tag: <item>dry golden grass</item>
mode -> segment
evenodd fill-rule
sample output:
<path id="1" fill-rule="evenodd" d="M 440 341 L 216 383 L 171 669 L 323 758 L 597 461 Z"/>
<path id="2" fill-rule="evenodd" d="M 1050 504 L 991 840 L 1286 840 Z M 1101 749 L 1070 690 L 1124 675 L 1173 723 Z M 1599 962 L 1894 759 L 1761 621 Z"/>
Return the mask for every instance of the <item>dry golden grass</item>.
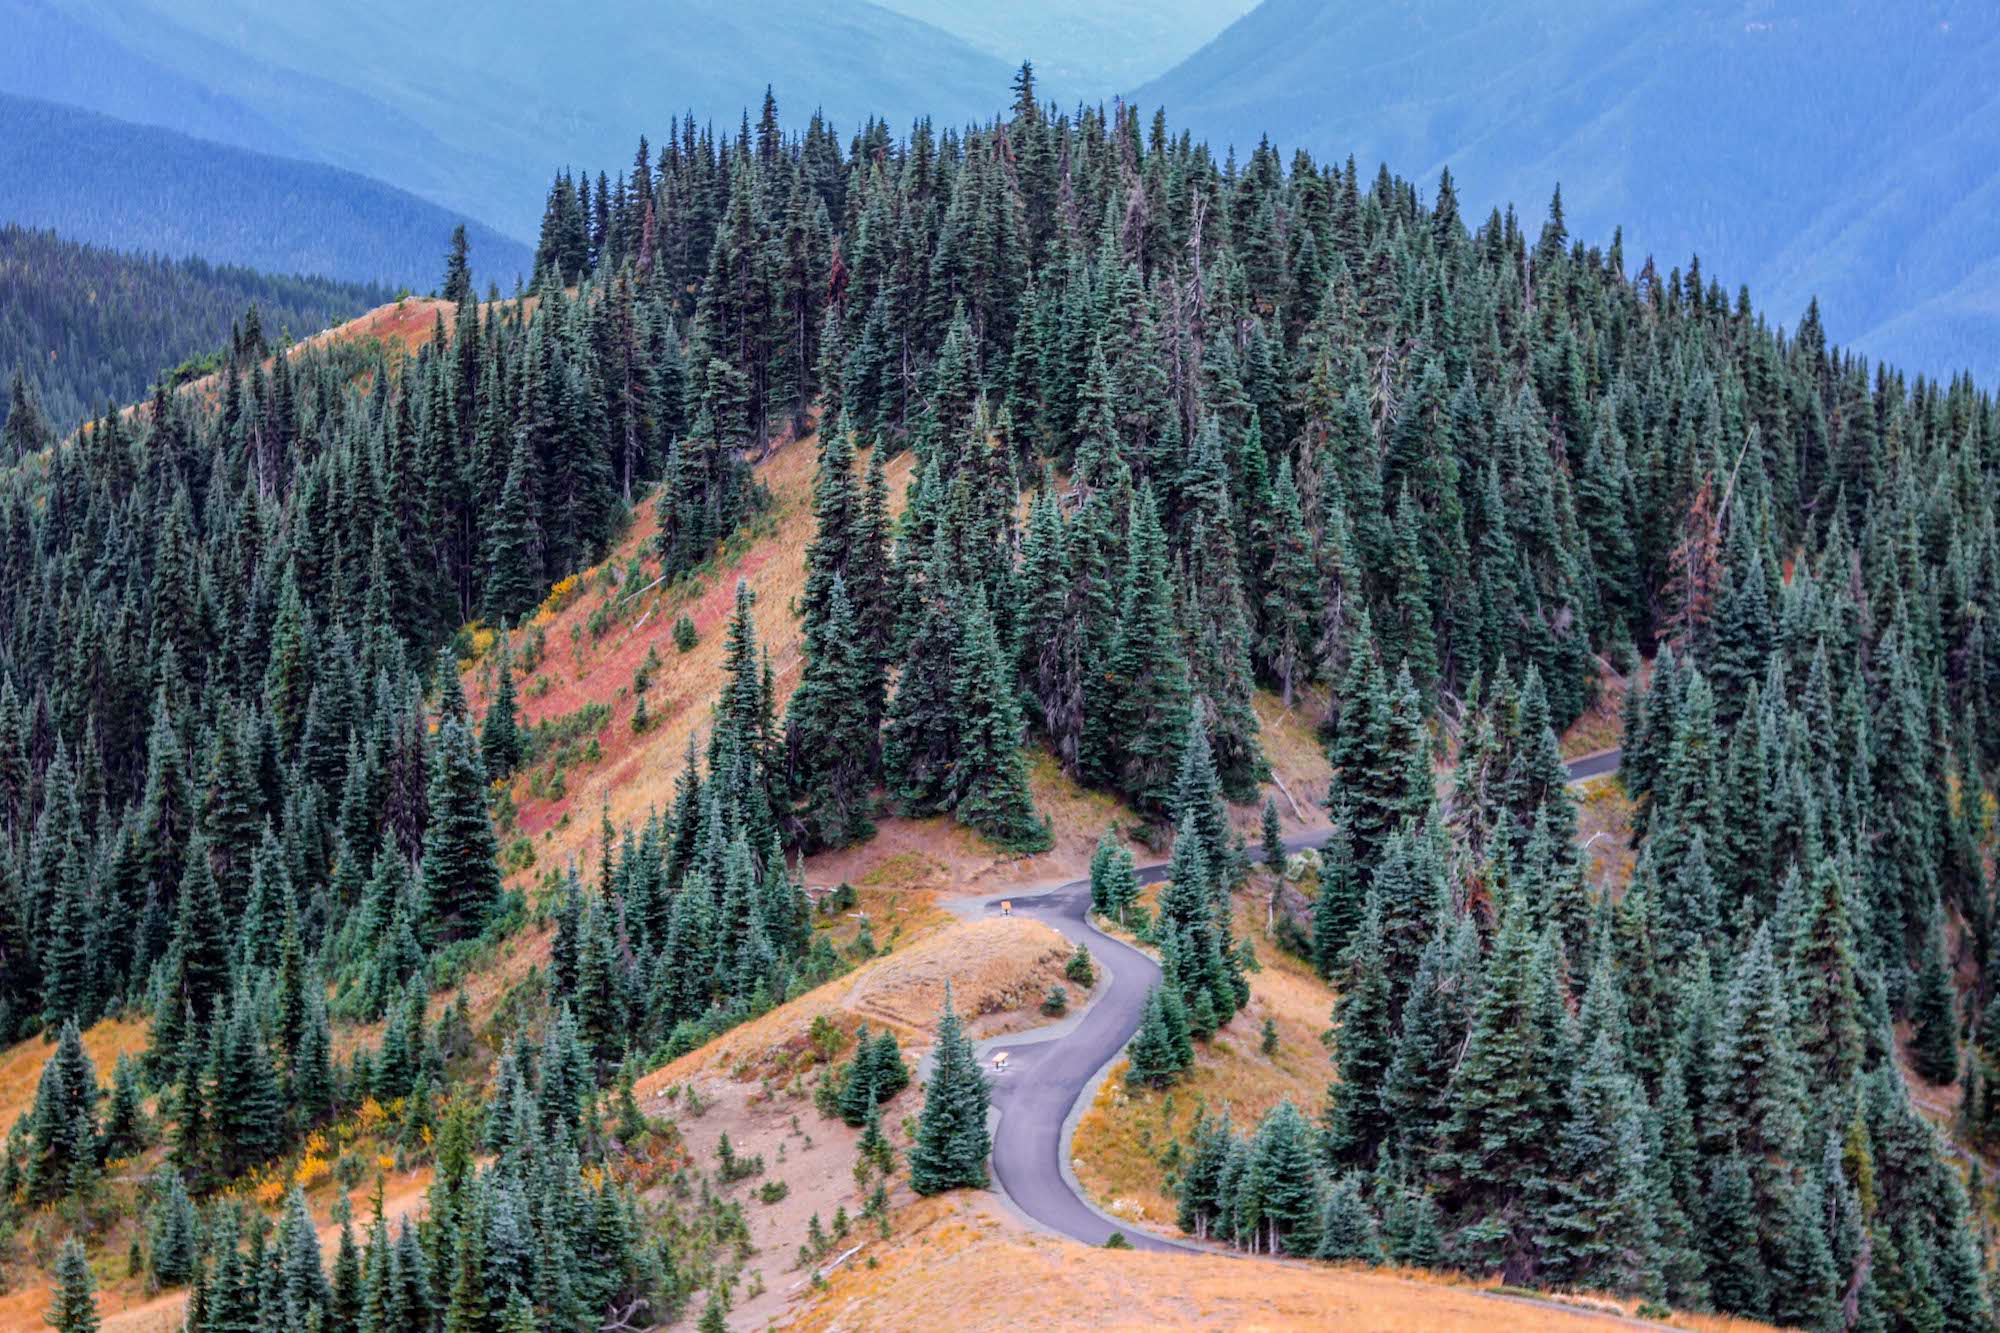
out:
<path id="1" fill-rule="evenodd" d="M 1051 985 L 1063 983 L 1063 966 L 1073 947 L 1053 928 L 1024 917 L 960 923 L 868 966 L 856 979 L 843 1004 L 877 1026 L 887 1022 L 900 1030 L 928 1032 L 941 1009 L 947 981 L 953 989 L 955 1007 L 981 1037 L 1013 1028 L 1034 1012 Z"/>
<path id="2" fill-rule="evenodd" d="M 1201 1110 L 1228 1111 L 1243 1131 L 1287 1097 L 1310 1116 L 1316 1115 L 1332 1072 L 1320 1035 L 1329 1027 L 1333 993 L 1302 961 L 1281 952 L 1263 933 L 1262 904 L 1250 900 L 1263 890 L 1260 874 L 1239 903 L 1237 930 L 1256 939 L 1263 970 L 1250 976 L 1252 999 L 1248 1008 L 1198 1050 L 1196 1069 L 1182 1083 L 1166 1092 L 1125 1089 L 1121 1063 L 1080 1120 L 1072 1147 L 1073 1166 L 1086 1192 L 1111 1213 L 1171 1231 L 1176 1206 L 1165 1190 L 1159 1157 L 1176 1138 L 1186 1141 Z M 1275 1023 L 1279 1038 L 1277 1051 L 1268 1057 L 1261 1051 L 1261 1029 L 1267 1016 Z"/>
<path id="3" fill-rule="evenodd" d="M 1529 1330 L 1630 1327 L 1619 1307 L 1567 1309 L 1553 1302 L 1510 1299 L 1471 1285 L 1428 1277 L 1304 1263 L 1097 1249 L 1023 1231 L 985 1195 L 959 1194 L 917 1202 L 896 1212 L 896 1234 L 887 1241 L 873 1241 L 828 1279 L 827 1292 L 797 1315 L 791 1326 L 812 1333 L 912 1330 L 930 1333 L 944 1318 L 956 1333 L 1024 1328 L 1115 1330 L 1162 1329 L 1337 1329 L 1374 1333 L 1525 1333 Z M 1739 1321 L 1678 1317 L 1673 1325 L 1712 1333 L 1761 1327 Z"/>

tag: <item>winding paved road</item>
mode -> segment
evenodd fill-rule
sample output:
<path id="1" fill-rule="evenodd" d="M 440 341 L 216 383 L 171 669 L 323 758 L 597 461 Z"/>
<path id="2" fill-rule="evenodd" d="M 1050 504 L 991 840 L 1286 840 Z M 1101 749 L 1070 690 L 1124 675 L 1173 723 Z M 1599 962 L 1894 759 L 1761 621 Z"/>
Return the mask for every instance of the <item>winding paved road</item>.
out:
<path id="1" fill-rule="evenodd" d="M 954 908 L 965 916 L 998 915 L 1005 900 L 1014 914 L 1042 921 L 1071 940 L 1086 943 L 1101 969 L 1087 1008 L 1051 1027 L 980 1043 L 981 1060 L 990 1064 L 991 1052 L 1004 1049 L 1009 1055 L 1007 1072 L 991 1076 L 993 1106 L 998 1115 L 992 1158 L 993 1175 L 1002 1193 L 1035 1225 L 1086 1244 L 1100 1245 L 1115 1231 L 1122 1231 L 1133 1247 L 1151 1250 L 1188 1250 L 1193 1246 L 1108 1216 L 1084 1198 L 1070 1169 L 1070 1144 L 1078 1119 L 1139 1025 L 1147 994 L 1160 978 L 1158 963 L 1138 949 L 1097 929 L 1089 920 L 1089 881 L 1085 878 L 1050 889 L 964 900 Z M 1614 749 L 1572 760 L 1568 767 L 1571 782 L 1615 772 L 1621 753 Z M 1165 862 L 1140 868 L 1139 882 L 1150 885 L 1166 878 Z M 1289 851 L 1318 846 L 1318 836 L 1305 835 L 1285 840 Z"/>

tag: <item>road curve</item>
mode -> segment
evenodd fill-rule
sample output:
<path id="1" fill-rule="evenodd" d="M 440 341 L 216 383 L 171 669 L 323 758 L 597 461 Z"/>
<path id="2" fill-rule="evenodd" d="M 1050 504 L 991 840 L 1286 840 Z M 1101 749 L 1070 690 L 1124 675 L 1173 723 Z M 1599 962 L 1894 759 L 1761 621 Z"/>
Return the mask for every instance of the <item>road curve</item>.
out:
<path id="1" fill-rule="evenodd" d="M 992 1103 L 999 1116 L 991 1163 L 995 1182 L 1018 1210 L 1043 1229 L 1093 1246 L 1120 1230 L 1136 1249 L 1183 1250 L 1193 1246 L 1110 1217 L 1081 1196 L 1069 1169 L 1070 1143 L 1083 1102 L 1138 1029 L 1147 995 L 1160 978 L 1159 965 L 1142 951 L 1097 929 L 1089 918 L 1089 883 L 1086 878 L 1052 888 L 964 901 L 955 909 L 967 915 L 998 915 L 1004 900 L 1012 914 L 1042 921 L 1071 940 L 1086 944 L 1100 965 L 1100 980 L 1088 1006 L 1078 1016 L 1051 1029 L 981 1043 L 982 1060 L 999 1048 L 1008 1051 L 1008 1070 L 991 1077 Z M 1616 771 L 1621 753 L 1616 748 L 1569 762 L 1569 780 L 1575 782 Z M 1139 868 L 1139 882 L 1150 885 L 1167 877 L 1165 862 Z M 1318 836 L 1306 835 L 1286 840 L 1287 849 L 1295 851 L 1318 845 Z"/>

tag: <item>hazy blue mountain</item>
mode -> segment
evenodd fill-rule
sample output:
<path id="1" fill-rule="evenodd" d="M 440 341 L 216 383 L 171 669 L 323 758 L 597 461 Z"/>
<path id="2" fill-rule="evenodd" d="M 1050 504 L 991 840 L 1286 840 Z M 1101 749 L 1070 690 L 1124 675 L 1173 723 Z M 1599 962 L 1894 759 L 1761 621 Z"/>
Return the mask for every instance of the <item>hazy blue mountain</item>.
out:
<path id="1" fill-rule="evenodd" d="M 768 83 L 774 87 L 792 125 L 819 107 L 845 135 L 876 114 L 902 129 L 921 114 L 947 124 L 990 115 L 1006 105 L 1012 65 L 930 25 L 869 3 L 820 4 L 813 0 L 767 0 L 755 5 L 718 6 L 683 0 L 603 0 L 587 10 L 525 2 L 358 0 L 332 7 L 274 0 L 0 0 L 0 7 L 49 4 L 115 49 L 143 50 L 156 66 L 241 106 L 300 145 L 299 154 L 375 176 L 523 238 L 535 235 L 549 178 L 559 165 L 628 160 L 640 133 L 662 136 L 676 114 L 733 127 L 746 109 L 754 118 Z"/>
<path id="2" fill-rule="evenodd" d="M 452 229 L 461 219 L 443 208 L 370 178 L 325 165 L 268 155 L 52 103 L 0 94 L 0 220 L 54 229 L 69 239 L 175 257 L 191 256 L 278 273 L 301 273 L 429 290 L 439 282 Z M 474 267 L 482 286 L 488 278 L 507 287 L 533 267 L 528 248 L 475 222 L 468 226 Z"/>
<path id="3" fill-rule="evenodd" d="M 143 46 L 112 38 L 98 25 L 63 10 L 60 0 L 0 0 L 0 27 L 9 37 L 0 47 L 0 90 L 20 96 L 78 105 L 119 119 L 174 128 L 192 135 L 282 155 L 299 155 L 303 145 L 237 97 L 197 77 L 181 74 L 145 53 Z"/>
<path id="4" fill-rule="evenodd" d="M 879 0 L 885 7 L 942 29 L 1010 64 L 1031 60 L 1044 93 L 1066 105 L 1078 98 L 1094 103 L 1166 71 L 1253 7 L 1256 0 L 1097 0 L 1083 5 L 1072 0 L 993 0 L 977 5 L 958 0 Z"/>
<path id="5" fill-rule="evenodd" d="M 1573 232 L 1598 236 L 1623 223 L 1628 257 L 1656 256 L 1663 268 L 1699 253 L 1706 271 L 1732 288 L 1739 281 L 1790 324 L 1816 292 L 1833 336 L 1914 370 L 2000 372 L 2000 79 L 2000 10 L 1985 0 L 1926 0 L 1894 7 L 1848 0 L 1728 0 L 1694 5 L 1657 0 L 1381 0 L 1267 0 L 1135 97 L 1144 105 L 1163 103 L 1197 132 L 1247 149 L 1265 132 L 1280 145 L 1357 158 L 1369 173 L 1378 161 L 1430 181 L 1449 164 L 1468 211 L 1513 201 L 1537 227 L 1558 181 Z"/>

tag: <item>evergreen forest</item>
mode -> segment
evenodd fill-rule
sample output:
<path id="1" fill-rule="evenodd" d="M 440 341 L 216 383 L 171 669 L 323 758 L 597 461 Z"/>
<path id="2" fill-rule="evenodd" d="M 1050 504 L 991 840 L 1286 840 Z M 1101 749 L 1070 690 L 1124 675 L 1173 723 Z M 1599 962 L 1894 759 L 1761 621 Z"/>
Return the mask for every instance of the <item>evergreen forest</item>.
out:
<path id="1" fill-rule="evenodd" d="M 439 287 L 456 309 L 419 348 L 229 340 L 214 393 L 154 390 L 0 477 L 0 1040 L 53 1042 L 36 1099 L 0 1159 L 0 1233 L 54 1207 L 82 1238 L 116 1165 L 162 1146 L 144 1261 L 162 1287 L 187 1287 L 190 1333 L 645 1327 L 711 1284 L 704 1250 L 622 1182 L 631 1080 L 846 968 L 814 931 L 801 856 L 866 842 L 885 818 L 943 814 L 1010 851 L 1048 845 L 1030 754 L 1129 804 L 1170 859 L 1169 882 L 1137 926 L 1162 962 L 1128 1077 L 1167 1087 L 1246 1006 L 1254 948 L 1233 929 L 1230 892 L 1253 871 L 1228 809 L 1264 799 L 1258 689 L 1313 715 L 1335 774 L 1317 894 L 1293 935 L 1334 989 L 1326 1100 L 1241 1125 L 1205 1117 L 1176 1181 L 1184 1229 L 1250 1251 L 1460 1270 L 1833 1331 L 1993 1327 L 1991 1192 L 1977 1150 L 2000 1138 L 2000 1009 L 1989 793 L 2000 758 L 2000 412 L 1989 386 L 1911 378 L 1828 345 L 1817 310 L 1764 313 L 1692 258 L 1676 267 L 1567 230 L 1559 192 L 1540 216 L 1461 216 L 1451 176 L 1421 183 L 1273 147 L 1219 156 L 1154 113 L 1045 105 L 1024 66 L 1003 117 L 964 128 L 781 122 L 774 97 L 733 131 L 679 121 L 624 162 L 552 179 L 526 299 L 479 303 L 460 247 Z M 745 581 L 726 625 L 726 681 L 665 809 L 603 834 L 601 863 L 540 901 L 507 884 L 488 802 L 538 742 L 504 688 L 477 716 L 459 680 L 475 624 L 506 635 L 649 510 L 662 578 L 696 574 L 767 502 L 755 464 L 808 434 L 819 442 L 797 687 L 782 698 Z M 249 1209 L 244 1186 L 359 1106 L 395 1102 L 436 1165 L 422 1216 L 345 1220 L 329 1254 L 296 1193 Z M 1612 676 L 1628 680 L 1621 778 L 1639 804 L 1630 885 L 1594 881 L 1556 739 Z M 909 1165 L 921 1192 L 985 1183 L 985 1088 L 953 1013 Z M 535 1014 L 500 1051 L 476 1051 L 451 988 L 544 914 L 554 938 Z M 108 1016 L 149 1022 L 144 1056 L 96 1069 L 81 1034 Z M 62 1329 L 87 1328 L 90 1265 L 80 1245 L 55 1261 Z M 905 1070 L 890 1043 L 841 1112 L 868 1123 Z M 1108 918 L 1134 901 L 1128 852 L 1092 868 Z M 1956 1084 L 1955 1147 L 1911 1095 Z M 907 452 L 914 478 L 895 511 L 884 460 Z"/>

